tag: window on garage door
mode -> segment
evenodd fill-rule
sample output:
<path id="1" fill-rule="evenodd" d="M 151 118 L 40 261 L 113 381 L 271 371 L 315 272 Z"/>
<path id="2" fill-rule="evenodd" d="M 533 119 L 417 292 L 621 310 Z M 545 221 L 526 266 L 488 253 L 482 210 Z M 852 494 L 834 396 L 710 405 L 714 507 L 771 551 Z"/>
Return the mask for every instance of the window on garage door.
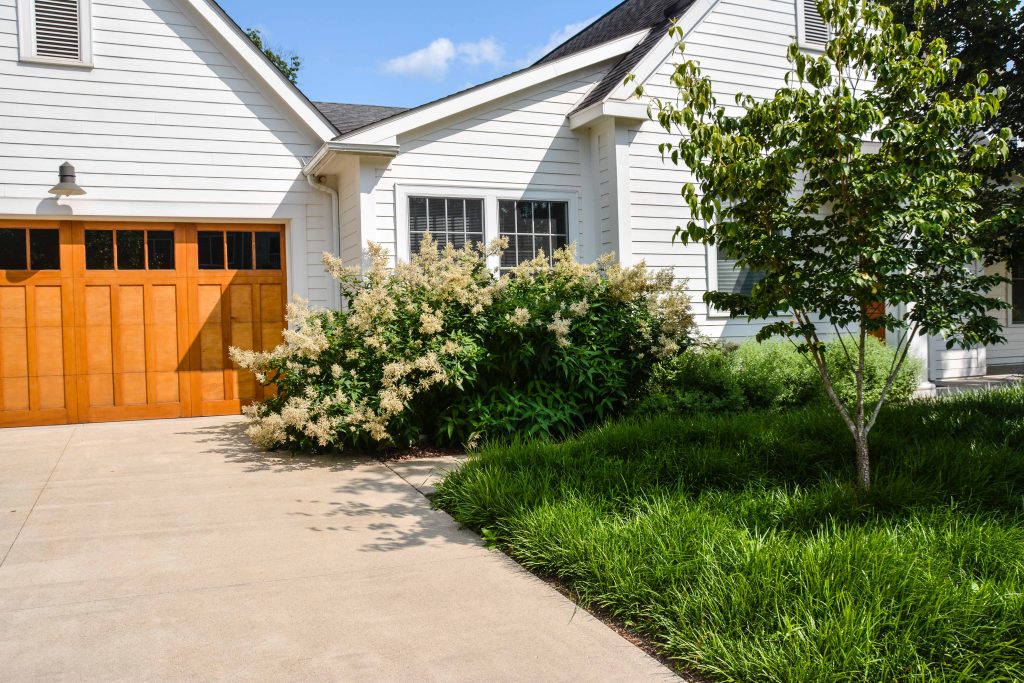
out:
<path id="1" fill-rule="evenodd" d="M 86 229 L 85 234 L 85 262 L 87 270 L 102 270 L 133 271 L 150 270 L 175 270 L 175 257 L 174 253 L 175 235 L 174 230 L 114 229 Z"/>

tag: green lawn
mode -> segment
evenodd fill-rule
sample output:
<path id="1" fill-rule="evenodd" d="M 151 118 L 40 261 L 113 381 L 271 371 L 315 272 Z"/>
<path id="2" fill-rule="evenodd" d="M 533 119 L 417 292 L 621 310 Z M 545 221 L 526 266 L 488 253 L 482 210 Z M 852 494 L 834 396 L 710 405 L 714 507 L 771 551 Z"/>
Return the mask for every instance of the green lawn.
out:
<path id="1" fill-rule="evenodd" d="M 650 638 L 681 667 L 701 672 L 714 680 L 767 681 L 1024 680 L 1024 388 L 891 409 L 873 434 L 875 490 L 861 501 L 852 490 L 852 440 L 830 412 L 812 409 L 787 413 L 661 418 L 610 425 L 561 444 L 539 442 L 487 447 L 443 483 L 434 501 L 459 521 L 480 531 L 530 570 L 560 578 L 588 605 L 597 607 Z"/>

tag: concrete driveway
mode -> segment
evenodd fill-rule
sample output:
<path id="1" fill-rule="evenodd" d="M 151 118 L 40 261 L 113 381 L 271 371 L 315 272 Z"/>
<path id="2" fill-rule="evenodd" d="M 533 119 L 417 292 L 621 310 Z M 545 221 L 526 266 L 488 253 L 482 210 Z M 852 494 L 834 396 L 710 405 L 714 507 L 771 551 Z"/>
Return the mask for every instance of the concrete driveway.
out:
<path id="1" fill-rule="evenodd" d="M 191 420 L 0 430 L 0 680 L 405 680 L 444 681 L 650 680 L 674 678 L 670 672 L 602 624 L 501 555 L 484 549 L 475 535 L 460 530 L 448 516 L 434 510 L 414 487 L 427 478 L 436 464 L 411 463 L 391 468 L 372 460 L 346 457 L 315 459 L 258 453 L 245 440 L 238 419 Z"/>

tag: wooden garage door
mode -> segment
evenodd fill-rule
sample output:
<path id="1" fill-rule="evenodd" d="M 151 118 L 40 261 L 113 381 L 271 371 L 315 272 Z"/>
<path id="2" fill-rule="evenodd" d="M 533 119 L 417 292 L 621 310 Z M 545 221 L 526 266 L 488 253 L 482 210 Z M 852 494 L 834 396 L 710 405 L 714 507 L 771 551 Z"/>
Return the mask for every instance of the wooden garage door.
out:
<path id="1" fill-rule="evenodd" d="M 113 223 L 21 223 L 0 221 L 0 426 L 166 418 L 238 413 L 242 405 L 264 396 L 251 374 L 238 372 L 228 360 L 228 347 L 271 348 L 280 341 L 285 301 L 284 240 L 280 226 Z"/>

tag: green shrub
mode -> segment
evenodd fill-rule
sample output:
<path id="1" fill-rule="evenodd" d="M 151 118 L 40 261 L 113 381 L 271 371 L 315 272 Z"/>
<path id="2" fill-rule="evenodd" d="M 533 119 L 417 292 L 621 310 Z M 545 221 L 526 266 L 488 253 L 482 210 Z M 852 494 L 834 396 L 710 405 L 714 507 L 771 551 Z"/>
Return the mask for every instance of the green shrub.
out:
<path id="1" fill-rule="evenodd" d="M 683 413 L 706 412 L 716 413 L 742 409 L 748 404 L 740 383 L 740 376 L 735 370 L 733 358 L 729 352 L 718 346 L 692 348 L 656 364 L 647 387 L 647 394 L 634 411 L 637 415 L 661 412 L 676 412 Z"/>
<path id="2" fill-rule="evenodd" d="M 734 356 L 734 362 L 740 386 L 752 407 L 776 409 L 807 405 L 818 398 L 821 387 L 821 380 L 810 359 L 797 352 L 789 341 L 773 340 L 762 343 L 747 341 L 739 346 Z"/>
<path id="3" fill-rule="evenodd" d="M 894 362 L 893 349 L 870 336 L 865 347 L 865 405 L 872 406 L 878 401 Z M 826 358 L 835 379 L 834 386 L 837 396 L 848 405 L 852 405 L 856 398 L 856 357 L 848 357 L 841 343 L 837 341 L 829 344 Z M 887 400 L 893 403 L 901 403 L 910 400 L 919 386 L 923 367 L 917 358 L 908 358 L 890 389 Z"/>
<path id="4" fill-rule="evenodd" d="M 247 409 L 250 437 L 261 446 L 310 450 L 412 443 L 424 439 L 440 443 L 461 443 L 516 434 L 563 436 L 617 413 L 645 384 L 657 359 L 671 356 L 688 343 L 694 327 L 687 297 L 668 271 L 651 275 L 643 265 L 624 269 L 607 258 L 590 265 L 577 264 L 572 249 L 556 253 L 553 264 L 543 255 L 518 267 L 512 275 L 495 276 L 486 259 L 506 245 L 494 245 L 489 253 L 474 247 L 440 250 L 429 237 L 411 261 L 392 267 L 385 249 L 371 247 L 372 268 L 364 275 L 325 254 L 325 265 L 340 284 L 347 307 L 342 311 L 314 311 L 301 304 L 291 306 L 284 344 L 268 354 L 232 349 L 233 361 L 276 389 L 275 397 Z"/>
<path id="5" fill-rule="evenodd" d="M 801 407 L 829 400 L 817 371 L 808 357 L 798 352 L 794 345 L 785 341 L 775 340 L 766 342 L 746 341 L 734 349 L 693 347 L 678 356 L 657 364 L 647 388 L 647 397 L 640 403 L 638 412 L 660 411 L 686 413 L 697 411 L 722 412 L 740 410 L 746 407 L 775 410 Z M 865 370 L 865 393 L 869 406 L 878 401 L 894 360 L 893 349 L 872 338 L 866 343 Z M 841 340 L 828 343 L 827 360 L 837 396 L 848 405 L 854 402 L 856 392 L 856 358 L 848 359 Z M 896 404 L 908 401 L 917 389 L 922 365 L 915 359 L 908 359 L 895 380 L 888 396 L 888 401 Z"/>

